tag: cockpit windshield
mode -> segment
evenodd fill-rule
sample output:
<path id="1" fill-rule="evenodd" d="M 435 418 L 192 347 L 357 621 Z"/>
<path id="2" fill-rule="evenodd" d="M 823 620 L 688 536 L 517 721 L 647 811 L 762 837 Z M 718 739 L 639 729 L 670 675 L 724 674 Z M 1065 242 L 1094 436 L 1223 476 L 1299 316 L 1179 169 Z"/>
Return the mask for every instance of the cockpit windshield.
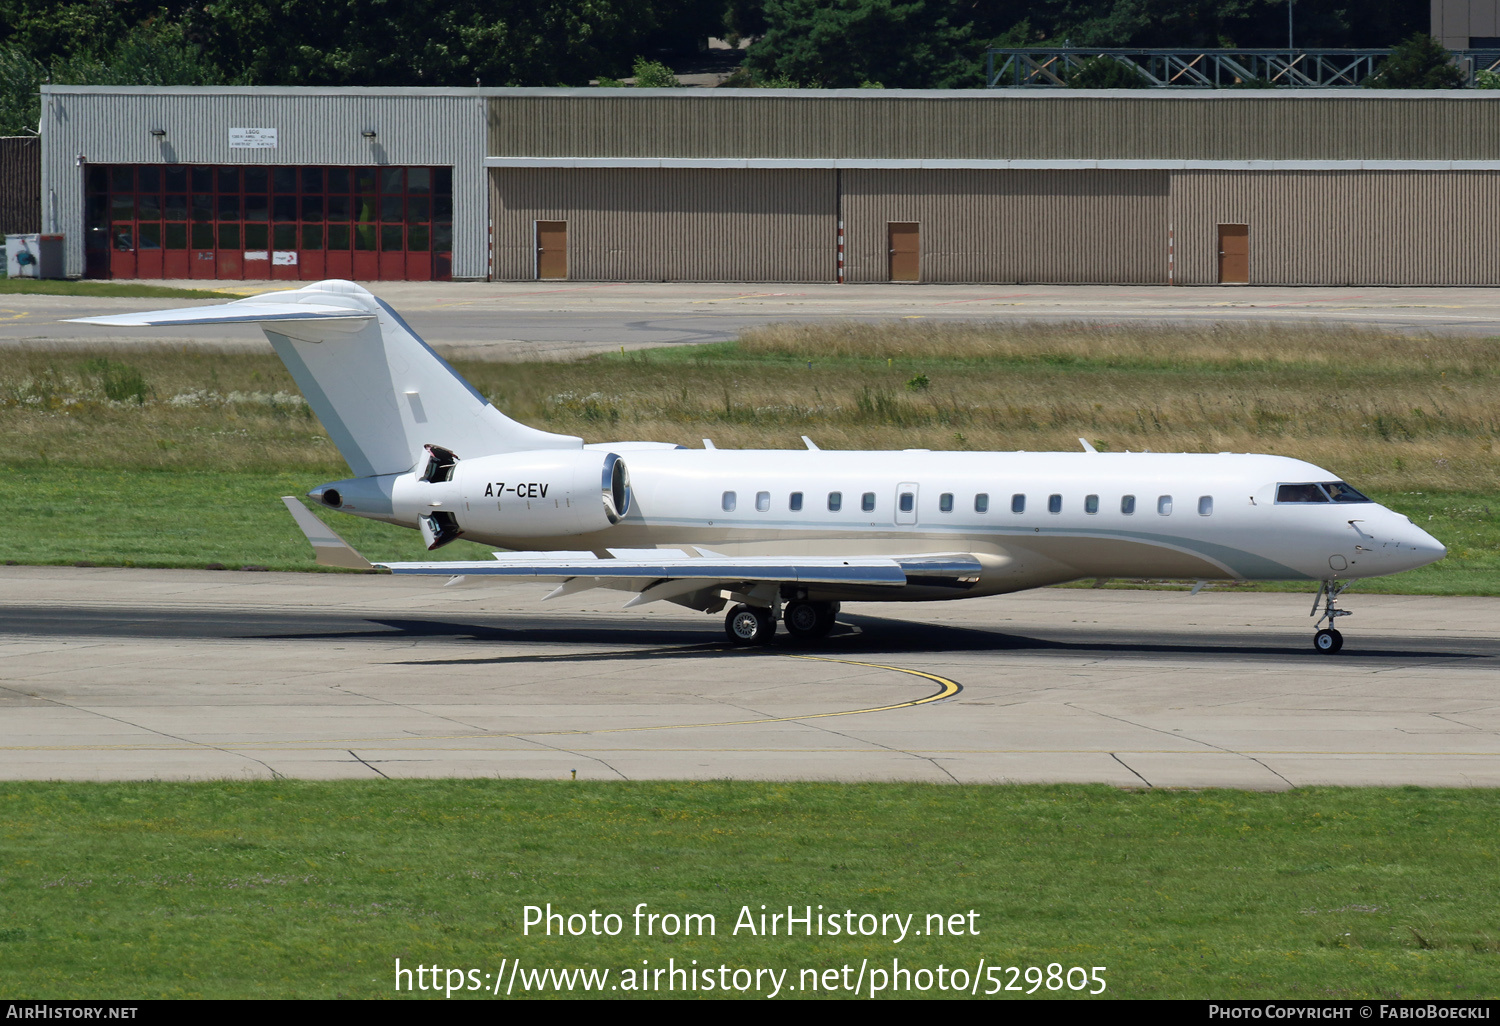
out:
<path id="1" fill-rule="evenodd" d="M 1373 501 L 1345 482 L 1336 481 L 1319 483 L 1287 483 L 1278 485 L 1276 503 L 1361 503 Z"/>
<path id="2" fill-rule="evenodd" d="M 1333 502 L 1338 503 L 1369 502 L 1373 501 L 1348 484 L 1338 481 L 1325 483 L 1321 486 L 1328 492 Z"/>

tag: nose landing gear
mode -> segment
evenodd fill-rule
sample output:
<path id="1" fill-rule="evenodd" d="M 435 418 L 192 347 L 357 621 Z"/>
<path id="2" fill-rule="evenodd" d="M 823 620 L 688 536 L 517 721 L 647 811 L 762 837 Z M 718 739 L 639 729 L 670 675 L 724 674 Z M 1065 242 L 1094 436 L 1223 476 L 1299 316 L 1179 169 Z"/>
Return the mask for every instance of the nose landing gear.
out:
<path id="1" fill-rule="evenodd" d="M 1327 620 L 1328 626 L 1317 630 L 1314 637 L 1314 648 L 1321 653 L 1334 654 L 1340 651 L 1343 645 L 1343 636 L 1335 627 L 1337 617 L 1352 615 L 1352 611 L 1337 608 L 1337 599 L 1348 586 L 1350 582 L 1331 581 L 1324 581 L 1314 601 L 1310 616 L 1317 613 L 1320 602 L 1324 602 L 1324 612 L 1316 622 L 1315 627 Z"/>

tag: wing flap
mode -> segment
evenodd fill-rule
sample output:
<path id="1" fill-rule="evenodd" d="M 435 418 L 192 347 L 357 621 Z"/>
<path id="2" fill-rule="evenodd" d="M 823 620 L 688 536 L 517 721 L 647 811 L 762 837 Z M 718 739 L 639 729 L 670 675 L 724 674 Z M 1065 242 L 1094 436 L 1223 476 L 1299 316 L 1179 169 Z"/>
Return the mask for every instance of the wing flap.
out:
<path id="1" fill-rule="evenodd" d="M 376 563 L 395 574 L 450 575 L 561 581 L 574 577 L 607 580 L 630 579 L 717 582 L 756 582 L 901 586 L 907 583 L 906 573 L 895 559 L 880 557 L 728 557 L 654 560 L 634 558 L 580 559 L 497 559 L 491 562 L 475 561 L 405 562 Z"/>

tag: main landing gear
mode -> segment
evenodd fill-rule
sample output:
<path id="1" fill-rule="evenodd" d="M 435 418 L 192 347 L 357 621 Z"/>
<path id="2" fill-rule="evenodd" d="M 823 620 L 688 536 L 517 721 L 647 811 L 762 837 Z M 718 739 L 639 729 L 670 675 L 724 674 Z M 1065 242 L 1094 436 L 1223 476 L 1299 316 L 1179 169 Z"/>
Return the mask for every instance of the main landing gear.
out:
<path id="1" fill-rule="evenodd" d="M 786 604 L 783 619 L 789 633 L 796 640 L 816 640 L 825 636 L 832 630 L 839 607 L 838 603 L 796 600 Z M 773 612 L 767 608 L 740 604 L 733 607 L 726 616 L 725 629 L 730 642 L 739 645 L 769 644 L 777 630 Z"/>
<path id="2" fill-rule="evenodd" d="M 770 609 L 740 604 L 731 608 L 726 617 L 725 629 L 730 641 L 738 645 L 769 644 L 775 632 L 775 622 Z"/>
<path id="3" fill-rule="evenodd" d="M 1330 654 L 1338 653 L 1343 646 L 1343 636 L 1336 628 L 1335 624 L 1338 617 L 1352 615 L 1352 611 L 1337 608 L 1337 599 L 1351 582 L 1325 581 L 1315 599 L 1310 615 L 1317 614 L 1320 601 L 1324 603 L 1324 609 L 1315 626 L 1327 620 L 1328 626 L 1317 630 L 1314 637 L 1314 647 L 1318 652 Z"/>
<path id="4" fill-rule="evenodd" d="M 814 640 L 823 638 L 830 632 L 834 625 L 839 606 L 837 602 L 817 602 L 798 600 L 787 604 L 782 618 L 791 636 L 800 640 Z"/>

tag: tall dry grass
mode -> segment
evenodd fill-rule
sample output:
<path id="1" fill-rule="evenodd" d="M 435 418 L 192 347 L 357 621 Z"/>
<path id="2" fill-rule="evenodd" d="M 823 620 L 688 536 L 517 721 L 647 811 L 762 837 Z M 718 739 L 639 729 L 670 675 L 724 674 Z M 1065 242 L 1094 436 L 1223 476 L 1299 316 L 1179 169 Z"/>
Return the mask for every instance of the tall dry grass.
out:
<path id="1" fill-rule="evenodd" d="M 315 466 L 330 470 L 342 469 L 342 461 L 280 361 L 272 354 L 216 353 L 189 347 L 77 350 L 40 347 L 9 347 L 0 353 L 0 463 L 15 465 L 49 464 L 102 468 L 221 467 L 234 470 Z"/>
<path id="2" fill-rule="evenodd" d="M 757 356 L 809 359 L 941 360 L 1232 369 L 1276 367 L 1322 369 L 1350 373 L 1444 370 L 1457 373 L 1495 374 L 1500 363 L 1500 340 L 1458 336 L 1410 335 L 1357 326 L 1242 322 L 1209 324 L 1198 327 L 1170 325 L 1102 325 L 1086 323 L 948 322 L 922 320 L 879 323 L 778 324 L 747 330 L 737 345 L 744 353 Z"/>
<path id="3" fill-rule="evenodd" d="M 1488 339 L 1411 337 L 1356 329 L 1320 330 L 1251 325 L 1190 329 L 917 324 L 773 327 L 749 333 L 737 348 L 644 353 L 566 363 L 459 363 L 457 367 L 503 410 L 520 420 L 598 441 L 652 438 L 693 444 L 709 436 L 721 447 L 800 447 L 803 433 L 825 448 L 885 448 L 1077 450 L 1079 436 L 1111 450 L 1272 452 L 1311 460 L 1365 487 L 1396 490 L 1500 488 L 1500 344 Z M 336 452 L 275 357 L 167 348 L 127 353 L 8 349 L 0 359 L 0 463 L 123 467 L 307 468 L 333 476 L 345 471 Z M 113 361 L 114 393 L 111 399 L 100 360 Z M 132 374 L 144 385 L 136 402 Z"/>

